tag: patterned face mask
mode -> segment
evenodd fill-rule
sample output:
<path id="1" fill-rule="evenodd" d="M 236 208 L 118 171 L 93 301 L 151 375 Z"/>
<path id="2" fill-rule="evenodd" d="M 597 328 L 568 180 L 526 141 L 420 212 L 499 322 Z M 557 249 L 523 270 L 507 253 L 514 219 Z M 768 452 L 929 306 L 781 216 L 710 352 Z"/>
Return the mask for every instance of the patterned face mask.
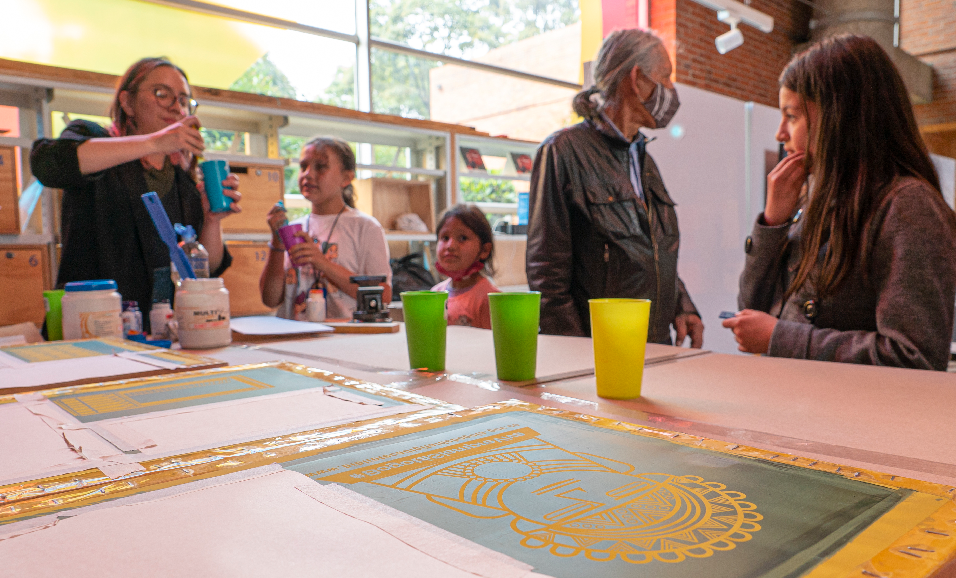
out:
<path id="1" fill-rule="evenodd" d="M 656 128 L 663 128 L 667 126 L 677 112 L 680 104 L 677 92 L 675 88 L 668 88 L 658 82 L 655 88 L 648 100 L 643 102 L 643 105 L 655 120 L 656 124 Z"/>

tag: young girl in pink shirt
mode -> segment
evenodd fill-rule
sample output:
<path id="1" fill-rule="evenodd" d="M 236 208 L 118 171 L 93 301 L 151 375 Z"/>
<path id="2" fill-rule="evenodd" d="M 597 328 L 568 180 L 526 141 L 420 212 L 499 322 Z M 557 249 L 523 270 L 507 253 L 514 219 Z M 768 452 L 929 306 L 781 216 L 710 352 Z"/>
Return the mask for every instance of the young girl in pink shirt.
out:
<path id="1" fill-rule="evenodd" d="M 482 272 L 492 267 L 488 263 L 494 255 L 493 235 L 491 227 L 483 213 L 474 205 L 458 204 L 448 209 L 442 216 L 438 224 L 438 240 L 436 270 L 449 278 L 432 287 L 432 291 L 446 291 L 450 294 L 446 304 L 446 318 L 449 324 L 491 329 L 488 294 L 500 291 Z"/>

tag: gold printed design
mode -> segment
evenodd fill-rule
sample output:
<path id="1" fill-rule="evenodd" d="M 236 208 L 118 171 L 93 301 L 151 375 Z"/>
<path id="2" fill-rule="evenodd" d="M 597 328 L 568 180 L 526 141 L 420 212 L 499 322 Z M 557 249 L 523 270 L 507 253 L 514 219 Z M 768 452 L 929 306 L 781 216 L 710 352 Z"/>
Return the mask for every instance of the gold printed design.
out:
<path id="1" fill-rule="evenodd" d="M 705 481 L 699 476 L 635 472 L 633 465 L 595 455 L 571 452 L 541 439 L 539 434 L 527 427 L 453 446 L 353 469 L 322 479 L 342 483 L 366 482 L 424 495 L 429 500 L 470 518 L 510 518 L 510 528 L 520 536 L 520 545 L 529 548 L 547 548 L 552 555 L 563 557 L 585 556 L 593 561 L 621 561 L 637 564 L 652 562 L 677 563 L 689 558 L 705 558 L 751 539 L 763 517 L 741 492 L 727 490 L 723 484 Z"/>
<path id="2" fill-rule="evenodd" d="M 230 395 L 260 389 L 272 388 L 272 385 L 241 375 L 229 375 L 225 376 L 208 376 L 190 380 L 153 386 L 141 386 L 110 392 L 84 394 L 50 399 L 74 416 L 100 415 L 122 411 L 135 410 L 160 405 L 174 404 Z M 203 393 L 196 393 L 210 387 L 229 388 Z M 156 399 L 147 400 L 146 396 L 164 394 L 168 396 L 158 395 Z"/>

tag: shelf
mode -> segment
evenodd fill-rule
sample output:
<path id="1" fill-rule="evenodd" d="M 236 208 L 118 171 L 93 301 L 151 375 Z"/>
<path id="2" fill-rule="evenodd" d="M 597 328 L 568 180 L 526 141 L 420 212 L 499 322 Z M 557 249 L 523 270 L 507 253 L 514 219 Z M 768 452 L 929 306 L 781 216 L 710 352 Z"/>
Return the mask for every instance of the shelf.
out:
<path id="1" fill-rule="evenodd" d="M 462 171 L 458 173 L 460 178 L 465 177 L 487 180 L 520 181 L 530 182 L 531 178 L 530 175 L 495 175 L 484 172 L 472 171 Z"/>
<path id="2" fill-rule="evenodd" d="M 475 205 L 484 212 L 495 214 L 517 213 L 517 203 L 507 203 L 485 202 L 475 202 L 473 203 L 469 203 Z"/>
<path id="3" fill-rule="evenodd" d="M 204 151 L 203 158 L 207 160 L 225 160 L 230 163 L 235 163 L 241 165 L 265 165 L 270 166 L 283 167 L 289 164 L 288 159 L 277 159 L 248 155 L 208 150 Z"/>
<path id="4" fill-rule="evenodd" d="M 386 231 L 386 241 L 418 241 L 433 242 L 437 241 L 437 235 L 432 233 L 407 233 L 395 231 Z"/>
<path id="5" fill-rule="evenodd" d="M 448 174 L 443 170 L 418 168 L 414 167 L 402 167 L 385 165 L 369 164 L 356 164 L 357 170 L 365 170 L 381 172 L 397 173 L 419 175 L 434 177 L 444 177 Z"/>

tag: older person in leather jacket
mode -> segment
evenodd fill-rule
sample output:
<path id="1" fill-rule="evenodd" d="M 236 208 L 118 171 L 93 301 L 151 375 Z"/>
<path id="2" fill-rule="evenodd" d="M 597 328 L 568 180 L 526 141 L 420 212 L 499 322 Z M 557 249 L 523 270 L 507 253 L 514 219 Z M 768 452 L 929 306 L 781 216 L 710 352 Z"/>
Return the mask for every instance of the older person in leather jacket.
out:
<path id="1" fill-rule="evenodd" d="M 534 163 L 530 195 L 527 272 L 530 288 L 541 292 L 541 332 L 551 334 L 590 336 L 589 299 L 611 297 L 644 298 L 652 301 L 647 341 L 671 344 L 670 326 L 674 327 L 678 346 L 690 335 L 692 347 L 702 347 L 703 323 L 677 272 L 679 234 L 674 202 L 667 192 L 653 159 L 645 151 L 646 138 L 639 131 L 640 127 L 662 128 L 670 121 L 680 104 L 670 79 L 671 63 L 661 41 L 652 33 L 639 30 L 614 31 L 603 44 L 595 64 L 595 87 L 578 93 L 574 101 L 574 111 L 584 118 L 583 122 L 552 134 L 541 144 Z"/>

